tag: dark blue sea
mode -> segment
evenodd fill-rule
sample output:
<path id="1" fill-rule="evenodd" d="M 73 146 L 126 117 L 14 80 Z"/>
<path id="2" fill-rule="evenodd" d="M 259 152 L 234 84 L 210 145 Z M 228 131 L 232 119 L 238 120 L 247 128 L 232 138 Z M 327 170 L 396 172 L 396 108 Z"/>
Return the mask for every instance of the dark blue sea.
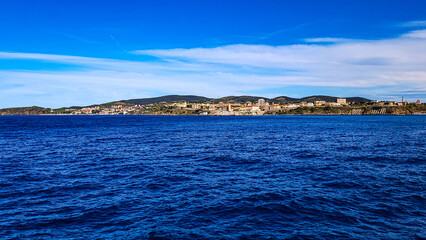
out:
<path id="1" fill-rule="evenodd" d="M 426 116 L 269 116 L 247 117 L 176 116 L 0 116 L 0 239 L 329 239 L 426 239 Z"/>

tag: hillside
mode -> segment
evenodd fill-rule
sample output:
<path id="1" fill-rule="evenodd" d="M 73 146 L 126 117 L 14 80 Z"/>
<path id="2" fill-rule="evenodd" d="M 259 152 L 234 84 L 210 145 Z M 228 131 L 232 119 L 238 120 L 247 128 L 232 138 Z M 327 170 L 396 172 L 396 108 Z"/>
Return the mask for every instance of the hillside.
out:
<path id="1" fill-rule="evenodd" d="M 0 115 L 35 115 L 48 114 L 52 111 L 51 110 L 50 108 L 44 108 L 36 106 L 31 106 L 33 107 L 26 107 L 8 108 L 0 109 Z"/>
<path id="2" fill-rule="evenodd" d="M 314 96 L 310 96 L 298 99 L 301 101 L 308 102 L 322 101 L 331 102 L 336 102 L 337 98 L 337 97 L 322 95 L 312 95 Z"/>
<path id="3" fill-rule="evenodd" d="M 267 98 L 256 96 L 228 96 L 224 97 L 215 99 L 211 99 L 210 103 L 211 102 L 216 102 L 214 103 L 223 102 L 228 103 L 226 102 L 233 103 L 239 103 L 243 104 L 247 102 L 247 101 L 254 102 L 254 103 L 258 101 L 258 99 L 264 98 L 266 100 L 270 100 Z"/>
<path id="4" fill-rule="evenodd" d="M 347 98 L 346 98 L 348 102 L 353 102 L 364 103 L 371 102 L 371 100 L 366 98 L 358 97 L 349 97 Z"/>
<path id="5" fill-rule="evenodd" d="M 299 99 L 286 96 L 281 96 L 277 97 L 270 99 L 272 102 L 279 103 L 284 103 L 295 102 L 299 101 Z"/>
<path id="6" fill-rule="evenodd" d="M 196 103 L 201 103 L 205 102 L 216 103 L 220 102 L 239 103 L 243 104 L 249 101 L 255 103 L 261 98 L 262 98 L 269 102 L 279 103 L 284 104 L 282 103 L 301 102 L 301 101 L 310 102 L 319 101 L 336 102 L 337 97 L 321 95 L 317 95 L 300 98 L 294 98 L 286 96 L 281 96 L 273 98 L 268 98 L 260 96 L 228 96 L 214 99 L 201 96 L 189 95 L 168 95 L 166 96 L 150 98 L 133 99 L 116 101 L 108 103 L 100 104 L 102 105 L 125 104 L 135 104 L 142 105 L 153 104 L 163 102 L 169 102 L 184 101 Z M 365 98 L 357 97 L 351 97 L 346 100 L 352 102 L 369 102 L 370 100 Z"/>
<path id="7" fill-rule="evenodd" d="M 310 96 L 302 98 L 294 98 L 286 96 L 281 96 L 273 98 L 267 98 L 259 96 L 229 96 L 216 99 L 211 99 L 210 103 L 211 102 L 213 101 L 217 103 L 218 102 L 243 103 L 248 102 L 246 101 L 254 102 L 254 103 L 258 101 L 258 99 L 262 98 L 269 102 L 279 103 L 284 104 L 282 103 L 303 102 L 313 102 L 317 101 L 336 102 L 336 101 L 338 97 L 329 96 L 323 95 L 313 95 L 315 96 Z M 359 97 L 348 97 L 350 98 L 346 98 L 348 102 L 359 102 L 363 103 L 366 102 L 370 102 L 371 100 L 365 98 Z"/>
<path id="8" fill-rule="evenodd" d="M 110 104 L 121 103 L 137 105 L 142 105 L 153 104 L 163 102 L 169 102 L 184 101 L 196 103 L 200 103 L 205 102 L 210 100 L 211 99 L 205 97 L 192 95 L 166 95 L 168 96 L 163 96 L 159 97 L 149 98 L 133 99 L 116 101 L 108 104 Z"/>
<path id="9" fill-rule="evenodd" d="M 330 102 L 336 102 L 338 97 L 329 96 L 323 95 L 312 95 L 314 96 L 310 96 L 298 99 L 296 100 L 307 102 L 323 101 Z M 359 102 L 363 103 L 365 102 L 369 102 L 372 100 L 360 97 L 348 97 L 346 98 L 347 102 Z"/>

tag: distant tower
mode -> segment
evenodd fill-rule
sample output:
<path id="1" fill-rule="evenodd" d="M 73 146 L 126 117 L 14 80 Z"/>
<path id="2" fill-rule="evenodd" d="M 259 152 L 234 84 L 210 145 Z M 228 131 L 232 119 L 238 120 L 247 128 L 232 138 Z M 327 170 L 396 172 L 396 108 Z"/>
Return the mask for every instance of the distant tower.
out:
<path id="1" fill-rule="evenodd" d="M 402 102 L 404 102 L 404 97 L 402 95 Z"/>
<path id="2" fill-rule="evenodd" d="M 259 99 L 258 102 L 258 106 L 261 107 L 266 105 L 266 103 L 265 99 Z"/>

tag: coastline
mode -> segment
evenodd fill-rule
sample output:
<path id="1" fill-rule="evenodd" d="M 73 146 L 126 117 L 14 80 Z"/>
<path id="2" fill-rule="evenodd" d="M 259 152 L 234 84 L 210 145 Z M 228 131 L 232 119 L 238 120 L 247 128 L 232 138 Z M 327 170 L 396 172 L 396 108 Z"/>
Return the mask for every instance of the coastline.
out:
<path id="1" fill-rule="evenodd" d="M 113 111 L 106 112 L 99 110 L 91 110 L 90 108 L 74 109 L 70 112 L 63 109 L 52 109 L 33 106 L 34 107 L 10 108 L 0 109 L 0 116 L 9 115 L 29 115 L 52 116 L 97 116 L 139 115 L 156 116 L 276 116 L 280 115 L 291 116 L 337 116 L 374 115 L 426 115 L 426 104 L 410 104 L 412 103 L 400 106 L 393 106 L 373 104 L 333 106 L 306 106 L 287 108 L 281 108 L 277 110 L 269 109 L 258 109 L 255 111 L 243 111 L 235 110 L 230 107 L 214 109 L 209 109 L 179 108 L 161 107 L 145 106 L 128 111 L 124 108 L 113 109 Z"/>

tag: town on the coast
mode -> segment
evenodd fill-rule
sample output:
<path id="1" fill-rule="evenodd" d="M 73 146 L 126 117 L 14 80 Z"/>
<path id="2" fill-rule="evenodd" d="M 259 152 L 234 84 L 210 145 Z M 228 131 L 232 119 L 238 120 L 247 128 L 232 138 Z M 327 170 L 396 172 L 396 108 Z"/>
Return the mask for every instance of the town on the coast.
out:
<path id="1" fill-rule="evenodd" d="M 403 98 L 399 101 L 379 101 L 356 97 L 352 98 L 343 98 L 324 96 L 313 96 L 300 99 L 280 97 L 270 99 L 248 96 L 232 97 L 234 96 L 215 99 L 209 99 L 204 97 L 190 96 L 171 95 L 157 98 L 124 100 L 102 104 L 83 107 L 66 107 L 55 109 L 35 107 L 19 108 L 9 108 L 0 110 L 0 115 L 94 115 L 209 115 L 224 116 L 247 115 L 393 115 L 426 114 L 426 105 L 419 100 L 412 102 L 405 101 Z"/>
<path id="2" fill-rule="evenodd" d="M 215 103 L 193 103 L 184 101 L 176 102 L 163 102 L 154 104 L 142 105 L 134 105 L 130 106 L 120 102 L 110 106 L 106 107 L 99 106 L 87 107 L 79 109 L 68 108 L 64 111 L 73 114 L 90 114 L 113 115 L 139 114 L 172 115 L 188 114 L 228 116 L 233 115 L 276 115 L 289 113 L 298 114 L 302 114 L 308 110 L 307 113 L 324 112 L 342 112 L 342 110 L 349 110 L 350 115 L 360 115 L 364 113 L 362 106 L 377 106 L 376 108 L 372 108 L 370 114 L 385 114 L 388 112 L 386 107 L 401 106 L 406 106 L 410 104 L 408 101 L 398 102 L 382 102 L 374 101 L 369 104 L 362 104 L 349 102 L 344 98 L 337 98 L 336 102 L 317 101 L 311 102 L 302 102 L 282 104 L 272 102 L 268 102 L 261 97 L 257 102 L 248 101 L 242 104 L 238 103 L 221 102 Z M 412 104 L 421 104 L 420 100 Z"/>

